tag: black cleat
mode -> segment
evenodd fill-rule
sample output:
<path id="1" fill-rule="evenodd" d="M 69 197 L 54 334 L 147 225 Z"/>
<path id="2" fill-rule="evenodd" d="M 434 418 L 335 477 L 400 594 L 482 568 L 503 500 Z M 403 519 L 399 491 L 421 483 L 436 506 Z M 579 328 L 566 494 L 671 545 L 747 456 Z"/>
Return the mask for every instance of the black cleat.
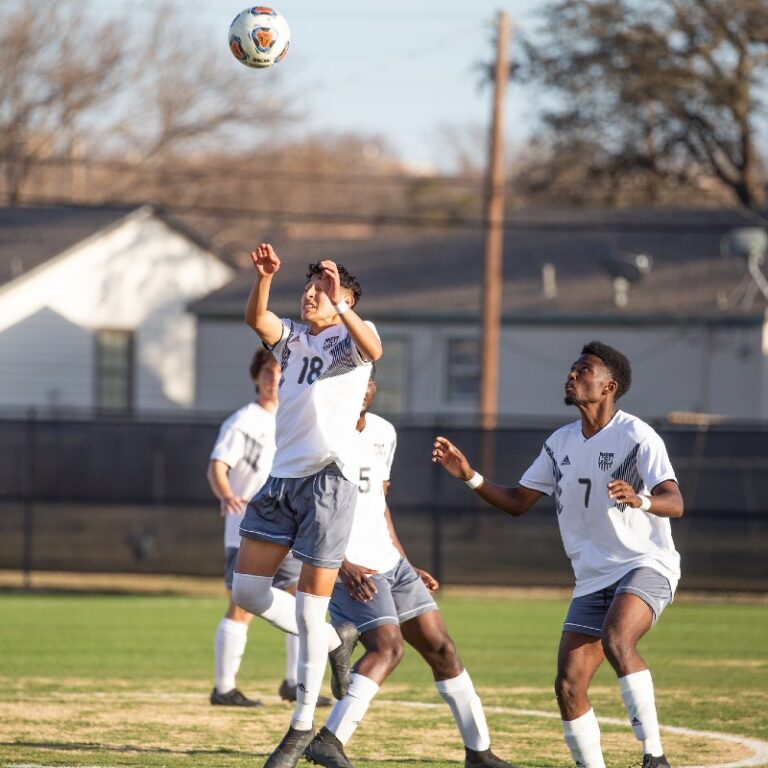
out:
<path id="1" fill-rule="evenodd" d="M 641 768 L 671 768 L 665 756 L 663 755 L 657 757 L 649 754 L 644 754 Z"/>
<path id="2" fill-rule="evenodd" d="M 303 753 L 305 757 L 309 762 L 329 768 L 355 768 L 344 753 L 343 746 L 336 736 L 323 726 Z"/>
<path id="3" fill-rule="evenodd" d="M 295 768 L 304 751 L 312 740 L 314 735 L 314 730 L 296 730 L 292 727 L 290 727 L 277 747 L 264 764 L 263 768 Z"/>
<path id="4" fill-rule="evenodd" d="M 517 767 L 501 759 L 497 756 L 489 749 L 481 751 L 475 751 L 465 746 L 465 768 L 517 768 Z"/>
<path id="5" fill-rule="evenodd" d="M 353 623 L 346 623 L 339 626 L 336 630 L 341 640 L 341 645 L 328 654 L 331 671 L 331 688 L 333 696 L 339 701 L 346 695 L 350 684 L 351 664 L 351 656 L 354 648 L 359 638 L 359 633 Z"/>
<path id="6" fill-rule="evenodd" d="M 284 679 L 279 687 L 278 694 L 283 701 L 294 702 L 297 700 L 297 688 L 295 684 L 291 684 L 286 680 Z M 320 695 L 317 701 L 317 707 L 330 707 L 333 701 L 328 697 Z"/>
<path id="7" fill-rule="evenodd" d="M 238 707 L 258 707 L 263 705 L 261 701 L 249 699 L 236 688 L 226 693 L 219 693 L 215 687 L 210 694 L 210 701 L 211 705 L 216 705 Z"/>

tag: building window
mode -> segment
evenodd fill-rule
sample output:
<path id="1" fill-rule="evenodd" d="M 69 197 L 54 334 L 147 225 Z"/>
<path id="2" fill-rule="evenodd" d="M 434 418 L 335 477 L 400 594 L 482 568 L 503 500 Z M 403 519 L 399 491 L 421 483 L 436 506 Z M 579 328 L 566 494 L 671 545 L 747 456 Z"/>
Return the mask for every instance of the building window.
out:
<path id="1" fill-rule="evenodd" d="M 133 335 L 131 331 L 117 330 L 98 330 L 95 335 L 95 369 L 94 373 L 95 391 L 95 405 L 98 410 L 129 411 L 133 404 Z"/>
<path id="2" fill-rule="evenodd" d="M 449 402 L 458 403 L 476 404 L 479 400 L 480 351 L 477 340 L 470 338 L 453 338 L 447 340 L 447 397 Z"/>

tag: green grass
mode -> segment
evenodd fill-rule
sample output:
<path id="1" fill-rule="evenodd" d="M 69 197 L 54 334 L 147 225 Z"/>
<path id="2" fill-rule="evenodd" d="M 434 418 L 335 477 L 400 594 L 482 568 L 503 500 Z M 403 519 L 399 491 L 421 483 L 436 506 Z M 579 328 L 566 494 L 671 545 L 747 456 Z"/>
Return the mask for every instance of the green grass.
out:
<path id="1" fill-rule="evenodd" d="M 283 637 L 264 623 L 254 621 L 238 682 L 247 693 L 262 697 L 268 706 L 250 712 L 211 707 L 206 703 L 211 684 L 213 637 L 225 600 L 206 597 L 0 593 L 0 766 L 15 764 L 223 768 L 260 765 L 287 725 L 291 709 L 274 695 L 283 672 Z M 654 675 L 662 724 L 768 739 L 768 613 L 764 605 L 680 602 L 671 606 L 640 647 Z M 569 765 L 558 719 L 509 711 L 528 710 L 557 715 L 552 688 L 556 649 L 566 601 L 546 598 L 491 598 L 478 596 L 444 595 L 439 601 L 451 634 L 487 708 L 495 750 L 524 766 L 551 767 Z M 461 764 L 461 746 L 446 707 L 433 688 L 430 671 L 412 650 L 381 691 L 347 751 L 357 766 L 423 766 L 442 768 Z M 749 755 L 741 746 L 697 737 L 663 734 L 673 765 L 717 765 Z M 627 725 L 605 725 L 603 742 L 609 767 L 627 766 L 637 758 L 638 746 Z M 612 671 L 605 664 L 593 681 L 592 698 L 598 716 L 626 719 Z"/>

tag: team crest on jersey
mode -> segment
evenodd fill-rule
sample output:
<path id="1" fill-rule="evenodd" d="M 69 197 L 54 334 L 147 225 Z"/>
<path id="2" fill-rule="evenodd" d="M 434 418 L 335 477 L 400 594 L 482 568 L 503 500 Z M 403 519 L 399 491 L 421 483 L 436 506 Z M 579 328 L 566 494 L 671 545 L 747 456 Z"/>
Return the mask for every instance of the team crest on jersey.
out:
<path id="1" fill-rule="evenodd" d="M 599 452 L 598 464 L 599 468 L 604 471 L 610 469 L 613 463 L 614 453 L 610 452 Z"/>
<path id="2" fill-rule="evenodd" d="M 338 343 L 340 337 L 338 336 L 332 336 L 325 340 L 323 347 L 323 351 L 327 351 L 333 347 Z"/>

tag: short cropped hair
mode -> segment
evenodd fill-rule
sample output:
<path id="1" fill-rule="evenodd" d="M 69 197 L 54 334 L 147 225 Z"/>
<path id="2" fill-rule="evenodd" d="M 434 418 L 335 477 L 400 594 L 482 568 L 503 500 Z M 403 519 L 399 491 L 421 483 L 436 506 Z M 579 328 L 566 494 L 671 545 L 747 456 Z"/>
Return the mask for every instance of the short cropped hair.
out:
<path id="1" fill-rule="evenodd" d="M 609 371 L 612 378 L 618 383 L 615 398 L 617 400 L 628 391 L 631 385 L 632 378 L 631 365 L 627 357 L 612 347 L 599 341 L 592 341 L 583 346 L 581 354 L 590 354 L 598 357 Z"/>
<path id="2" fill-rule="evenodd" d="M 341 287 L 350 290 L 354 297 L 355 304 L 358 303 L 362 295 L 362 289 L 356 277 L 352 274 L 341 264 L 337 264 Z M 308 270 L 306 276 L 308 280 L 316 276 L 322 276 L 323 272 L 319 262 L 308 264 Z"/>
<path id="3" fill-rule="evenodd" d="M 252 359 L 249 370 L 251 378 L 255 381 L 257 379 L 261 369 L 266 364 L 271 363 L 277 363 L 277 361 L 270 351 L 263 348 L 256 351 Z"/>

